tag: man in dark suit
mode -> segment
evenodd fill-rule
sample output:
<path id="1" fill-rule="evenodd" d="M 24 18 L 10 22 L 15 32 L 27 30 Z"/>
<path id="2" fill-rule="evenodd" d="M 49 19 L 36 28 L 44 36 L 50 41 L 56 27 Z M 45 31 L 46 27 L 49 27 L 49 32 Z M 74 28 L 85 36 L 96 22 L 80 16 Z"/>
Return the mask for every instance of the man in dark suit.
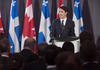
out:
<path id="1" fill-rule="evenodd" d="M 75 26 L 73 21 L 68 18 L 67 19 L 68 9 L 66 6 L 61 6 L 59 12 L 59 17 L 61 18 L 53 20 L 51 27 L 50 37 L 52 38 L 57 37 L 62 37 L 71 36 L 75 36 L 74 30 L 74 26 Z"/>
<path id="2" fill-rule="evenodd" d="M 55 61 L 56 67 L 57 65 L 57 70 L 81 70 L 81 64 L 78 57 L 76 57 L 74 53 L 70 52 L 63 52 L 61 53 L 56 57 Z"/>
<path id="3" fill-rule="evenodd" d="M 92 41 L 93 41 L 93 35 L 91 34 L 92 33 L 86 30 L 85 30 L 81 32 L 79 36 L 80 40 L 80 44 L 81 44 L 87 40 Z M 84 60 L 83 62 L 83 59 L 80 58 L 80 51 L 76 53 L 75 53 L 77 57 L 79 57 L 82 64 L 83 64 Z"/>
<path id="4" fill-rule="evenodd" d="M 44 52 L 45 48 L 49 45 L 45 42 L 42 43 L 40 43 L 37 47 L 38 52 L 37 50 L 37 52 L 39 56 L 39 59 L 30 63 L 27 64 L 24 70 L 46 70 L 46 62 L 44 60 Z M 30 56 L 29 58 L 31 58 Z"/>
<path id="5" fill-rule="evenodd" d="M 24 48 L 20 53 L 23 55 L 24 59 L 24 67 L 25 67 L 28 61 L 28 59 L 31 55 L 32 57 L 29 62 L 37 60 L 39 58 L 38 55 L 37 55 L 33 53 L 35 48 L 36 43 L 35 40 L 36 39 L 31 38 L 27 38 L 24 43 Z"/>
<path id="6" fill-rule="evenodd" d="M 10 51 L 10 43 L 8 39 L 7 38 L 3 38 L 5 39 L 0 40 L 0 47 L 2 55 L 2 62 L 3 66 L 2 70 L 8 70 L 8 62 Z"/>
<path id="7" fill-rule="evenodd" d="M 98 53 L 97 48 L 94 42 L 88 40 L 86 41 L 81 44 L 80 51 L 81 58 L 85 61 L 84 62 L 82 66 L 82 70 L 100 70 L 100 66 L 97 61 L 96 58 L 97 60 Z"/>
<path id="8" fill-rule="evenodd" d="M 47 69 L 45 70 L 57 70 L 56 66 L 54 61 L 58 54 L 61 52 L 57 46 L 53 45 L 48 45 L 46 49 L 45 48 L 44 57 L 47 64 Z"/>

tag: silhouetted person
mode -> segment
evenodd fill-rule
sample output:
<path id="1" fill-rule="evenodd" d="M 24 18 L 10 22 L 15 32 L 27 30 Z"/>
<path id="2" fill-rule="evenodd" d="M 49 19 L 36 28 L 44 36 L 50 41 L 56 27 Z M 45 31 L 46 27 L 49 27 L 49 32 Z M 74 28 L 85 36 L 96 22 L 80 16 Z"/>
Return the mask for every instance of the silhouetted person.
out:
<path id="1" fill-rule="evenodd" d="M 63 50 L 67 52 L 73 52 L 74 54 L 74 47 L 73 43 L 69 42 L 65 42 L 62 47 Z"/>
<path id="2" fill-rule="evenodd" d="M 39 59 L 35 61 L 33 61 L 27 64 L 27 67 L 26 65 L 25 70 L 46 70 L 46 62 L 44 60 L 44 52 L 45 48 L 49 45 L 45 42 L 41 43 L 37 46 L 37 52 L 39 56 Z M 31 58 L 30 56 L 29 58 Z"/>
<path id="3" fill-rule="evenodd" d="M 100 70 L 100 66 L 96 60 L 98 55 L 97 47 L 96 46 L 94 42 L 88 40 L 84 42 L 81 44 L 80 51 L 81 58 L 85 61 L 84 62 L 82 68 L 82 70 Z"/>
<path id="4" fill-rule="evenodd" d="M 60 53 L 56 58 L 55 61 L 57 68 L 57 70 L 80 70 L 81 68 L 81 62 L 80 62 L 78 57 L 76 57 L 74 53 L 70 52 L 62 52 L 64 53 Z"/>
<path id="5" fill-rule="evenodd" d="M 22 55 L 20 54 L 22 53 L 12 53 L 14 54 L 10 54 L 9 59 L 9 70 L 22 70 L 22 69 L 24 65 L 24 59 Z"/>
<path id="6" fill-rule="evenodd" d="M 90 31 L 85 30 L 81 32 L 79 36 L 80 40 L 80 44 L 81 44 L 87 40 L 92 41 L 93 41 L 93 37 L 92 33 L 88 32 Z M 80 55 L 80 51 L 74 54 L 78 55 L 76 56 L 80 58 L 82 65 L 83 63 L 83 59 L 81 59 Z"/>
<path id="7" fill-rule="evenodd" d="M 25 66 L 25 65 L 29 62 L 37 60 L 39 58 L 38 55 L 34 54 L 34 50 L 35 50 L 36 43 L 35 39 L 31 38 L 27 38 L 24 43 L 24 48 L 20 53 L 23 55 L 24 59 L 24 68 Z M 28 61 L 28 58 L 31 56 L 32 58 Z"/>
<path id="8" fill-rule="evenodd" d="M 88 40 L 93 41 L 93 37 L 92 33 L 86 30 L 85 30 L 81 32 L 79 36 L 80 40 L 80 44 L 81 44 L 85 41 Z"/>
<path id="9" fill-rule="evenodd" d="M 45 70 L 57 70 L 56 67 L 55 62 L 54 61 L 56 57 L 61 51 L 59 51 L 59 48 L 57 46 L 53 45 L 48 45 L 46 49 L 45 48 L 44 57 L 47 64 L 47 69 Z"/>
<path id="10" fill-rule="evenodd" d="M 3 66 L 2 70 L 8 70 L 8 62 L 10 51 L 10 43 L 8 39 L 7 38 L 3 38 L 5 39 L 0 40 L 0 47 L 2 55 L 2 62 Z"/>

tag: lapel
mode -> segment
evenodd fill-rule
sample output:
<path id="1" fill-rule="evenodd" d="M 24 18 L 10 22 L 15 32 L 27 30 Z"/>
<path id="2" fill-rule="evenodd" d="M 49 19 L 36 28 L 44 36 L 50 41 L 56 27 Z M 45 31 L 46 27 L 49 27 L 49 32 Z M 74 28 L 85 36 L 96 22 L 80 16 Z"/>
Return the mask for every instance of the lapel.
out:
<path id="1" fill-rule="evenodd" d="M 65 29 L 68 25 L 68 21 L 69 23 L 68 19 L 69 18 L 67 18 L 65 26 Z"/>
<path id="2" fill-rule="evenodd" d="M 65 28 L 66 28 L 68 24 L 67 25 L 68 21 L 68 17 L 66 21 Z"/>
<path id="3" fill-rule="evenodd" d="M 61 31 L 61 22 L 59 17 L 58 23 L 58 27 Z"/>

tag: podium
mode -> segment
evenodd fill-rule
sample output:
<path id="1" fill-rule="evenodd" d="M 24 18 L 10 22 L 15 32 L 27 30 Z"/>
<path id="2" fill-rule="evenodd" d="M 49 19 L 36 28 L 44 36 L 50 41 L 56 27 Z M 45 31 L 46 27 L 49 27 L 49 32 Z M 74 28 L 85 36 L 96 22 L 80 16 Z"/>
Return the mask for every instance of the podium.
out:
<path id="1" fill-rule="evenodd" d="M 65 43 L 63 42 L 69 41 L 73 43 L 74 45 L 74 53 L 75 53 L 79 51 L 80 44 L 79 37 L 54 37 L 56 38 L 52 38 L 50 41 L 51 43 L 57 46 L 62 48 L 62 45 Z"/>

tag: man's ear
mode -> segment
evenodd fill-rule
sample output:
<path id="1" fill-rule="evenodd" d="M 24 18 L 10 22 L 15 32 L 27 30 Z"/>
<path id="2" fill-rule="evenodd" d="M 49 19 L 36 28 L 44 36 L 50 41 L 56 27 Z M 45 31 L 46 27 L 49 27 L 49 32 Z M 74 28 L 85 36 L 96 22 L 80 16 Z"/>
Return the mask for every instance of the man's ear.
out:
<path id="1" fill-rule="evenodd" d="M 67 16 L 68 13 L 69 12 L 65 12 Z"/>

